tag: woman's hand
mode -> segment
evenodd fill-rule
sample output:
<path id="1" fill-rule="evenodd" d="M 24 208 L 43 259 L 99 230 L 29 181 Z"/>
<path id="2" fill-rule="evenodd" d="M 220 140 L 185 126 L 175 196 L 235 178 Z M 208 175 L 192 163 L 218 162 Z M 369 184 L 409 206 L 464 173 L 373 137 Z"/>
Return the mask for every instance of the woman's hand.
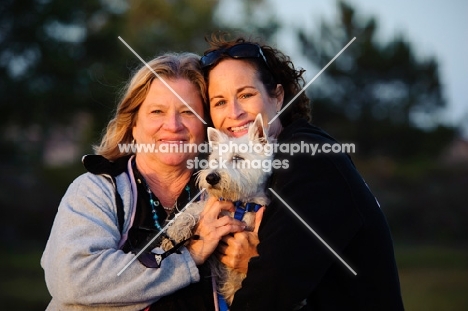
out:
<path id="1" fill-rule="evenodd" d="M 259 244 L 258 231 L 263 215 L 265 208 L 263 207 L 258 210 L 256 214 L 254 231 L 252 232 L 245 231 L 232 234 L 223 237 L 216 250 L 216 255 L 222 263 L 231 268 L 243 273 L 247 273 L 249 260 L 253 257 L 258 256 L 257 249 L 257 245 Z"/>
<path id="2" fill-rule="evenodd" d="M 203 264 L 208 257 L 213 253 L 219 242 L 224 236 L 229 234 L 243 231 L 245 228 L 245 223 L 228 216 L 223 216 L 218 218 L 222 210 L 234 212 L 234 207 L 232 202 L 224 201 L 220 201 L 215 198 L 211 197 L 207 201 L 203 211 L 200 215 L 200 218 L 193 235 L 198 235 L 200 239 L 192 239 L 192 240 L 187 247 L 192 257 L 197 265 Z"/>

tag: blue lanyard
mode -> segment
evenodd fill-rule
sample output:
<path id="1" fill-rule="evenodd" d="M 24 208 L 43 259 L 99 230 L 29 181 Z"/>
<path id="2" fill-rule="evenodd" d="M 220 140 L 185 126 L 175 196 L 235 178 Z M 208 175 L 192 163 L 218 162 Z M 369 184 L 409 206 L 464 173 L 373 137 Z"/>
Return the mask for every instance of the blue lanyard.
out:
<path id="1" fill-rule="evenodd" d="M 223 296 L 219 293 L 217 293 L 218 302 L 219 310 L 220 311 L 228 311 L 229 309 L 227 304 Z"/>

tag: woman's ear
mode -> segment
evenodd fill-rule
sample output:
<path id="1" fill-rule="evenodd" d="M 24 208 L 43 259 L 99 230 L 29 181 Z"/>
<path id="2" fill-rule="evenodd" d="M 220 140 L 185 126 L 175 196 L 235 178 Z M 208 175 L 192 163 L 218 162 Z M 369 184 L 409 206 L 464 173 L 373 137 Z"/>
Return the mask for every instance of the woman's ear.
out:
<path id="1" fill-rule="evenodd" d="M 281 84 L 277 84 L 276 89 L 276 97 L 277 101 L 276 106 L 276 111 L 278 112 L 282 109 L 284 98 L 284 90 L 282 85 Z"/>
<path id="2" fill-rule="evenodd" d="M 132 128 L 132 138 L 135 140 L 136 135 L 137 137 L 136 128 L 136 121 Z"/>

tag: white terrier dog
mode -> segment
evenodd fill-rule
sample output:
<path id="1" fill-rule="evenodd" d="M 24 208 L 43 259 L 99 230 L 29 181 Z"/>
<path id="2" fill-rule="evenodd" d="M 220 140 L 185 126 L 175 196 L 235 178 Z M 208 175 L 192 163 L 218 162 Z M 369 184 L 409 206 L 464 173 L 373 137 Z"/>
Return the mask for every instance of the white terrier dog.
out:
<path id="1" fill-rule="evenodd" d="M 266 182 L 272 171 L 271 164 L 273 157 L 272 139 L 269 138 L 263 126 L 262 118 L 260 113 L 249 127 L 248 134 L 238 138 L 233 138 L 213 128 L 208 128 L 208 139 L 213 151 L 210 155 L 208 161 L 211 166 L 198 172 L 197 181 L 200 188 L 205 188 L 209 196 L 213 196 L 217 198 L 234 202 L 236 213 L 227 213 L 231 216 L 244 221 L 247 225 L 246 230 L 253 230 L 255 221 L 255 213 L 259 208 L 268 204 L 269 200 L 265 192 Z M 178 214 L 172 224 L 167 228 L 167 235 L 172 241 L 167 239 L 163 241 L 162 247 L 166 250 L 172 247 L 174 242 L 179 243 L 191 237 L 205 203 L 201 201 L 190 205 L 182 213 Z M 227 303 L 231 304 L 235 293 L 241 286 L 242 281 L 246 275 L 223 265 L 215 256 L 211 256 L 208 260 L 218 287 L 218 292 L 223 295 Z"/>

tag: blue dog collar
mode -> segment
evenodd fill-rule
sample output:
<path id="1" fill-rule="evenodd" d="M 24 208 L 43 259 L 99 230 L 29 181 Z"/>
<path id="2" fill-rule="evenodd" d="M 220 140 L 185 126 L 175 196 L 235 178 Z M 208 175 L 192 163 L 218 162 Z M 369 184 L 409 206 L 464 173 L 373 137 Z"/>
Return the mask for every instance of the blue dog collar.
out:
<path id="1" fill-rule="evenodd" d="M 261 205 L 256 203 L 250 202 L 243 204 L 244 203 L 240 201 L 237 201 L 233 202 L 236 209 L 234 214 L 234 218 L 238 220 L 242 220 L 246 212 L 256 212 L 263 206 Z"/>

